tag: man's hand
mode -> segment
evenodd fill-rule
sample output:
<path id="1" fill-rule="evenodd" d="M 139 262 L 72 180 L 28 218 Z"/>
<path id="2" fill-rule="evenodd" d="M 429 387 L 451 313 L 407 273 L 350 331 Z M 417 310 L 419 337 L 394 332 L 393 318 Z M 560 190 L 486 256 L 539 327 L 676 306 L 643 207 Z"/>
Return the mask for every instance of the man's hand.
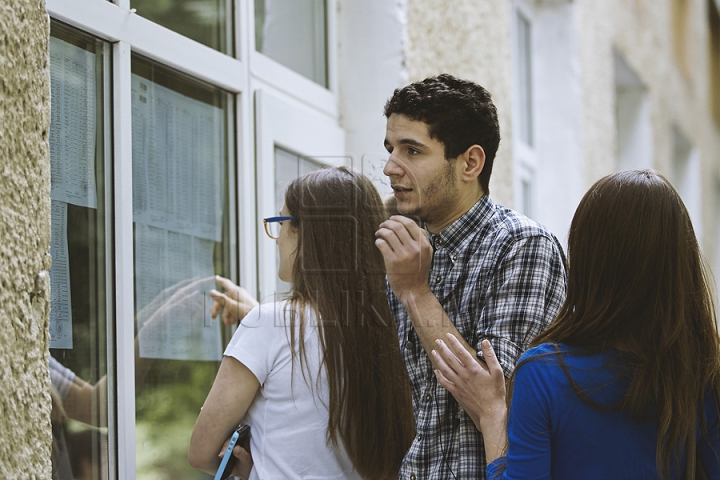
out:
<path id="1" fill-rule="evenodd" d="M 216 275 L 215 280 L 216 284 L 224 289 L 226 293 L 222 293 L 213 288 L 209 293 L 214 302 L 211 311 L 211 317 L 215 319 L 222 309 L 222 320 L 224 324 L 230 326 L 242 320 L 253 308 L 259 304 L 245 289 L 236 285 L 229 279 Z"/>
<path id="2" fill-rule="evenodd" d="M 415 295 L 429 293 L 428 277 L 431 265 L 433 250 L 425 231 L 412 220 L 402 216 L 394 216 L 381 224 L 379 230 L 375 233 L 377 238 L 375 243 L 383 255 L 389 284 L 394 293 L 404 304 Z"/>

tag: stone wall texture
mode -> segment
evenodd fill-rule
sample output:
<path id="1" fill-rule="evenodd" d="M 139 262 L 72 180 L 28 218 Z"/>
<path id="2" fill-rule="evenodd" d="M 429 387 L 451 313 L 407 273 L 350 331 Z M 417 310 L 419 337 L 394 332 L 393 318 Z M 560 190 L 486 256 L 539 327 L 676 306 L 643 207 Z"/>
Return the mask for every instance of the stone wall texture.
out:
<path id="1" fill-rule="evenodd" d="M 501 143 L 494 163 L 490 186 L 493 199 L 501 203 L 513 207 L 513 176 L 511 116 L 511 99 L 512 85 L 510 51 L 510 6 L 508 0 L 458 0 L 450 2 L 439 2 L 431 0 L 408 0 L 408 71 L 410 82 L 441 73 L 448 73 L 477 82 L 491 92 L 499 115 L 501 135 Z"/>
<path id="2" fill-rule="evenodd" d="M 577 116 L 579 123 L 578 154 L 583 192 L 599 178 L 618 169 L 617 154 L 618 149 L 614 57 L 616 51 L 639 76 L 647 91 L 652 135 L 653 167 L 668 176 L 672 176 L 672 129 L 676 128 L 684 134 L 700 155 L 702 207 L 700 241 L 708 260 L 720 269 L 720 225 L 717 225 L 715 192 L 720 181 L 720 124 L 713 119 L 708 9 L 712 3 L 707 0 L 459 0 L 451 2 L 437 2 L 430 0 L 408 0 L 407 47 L 408 74 L 411 82 L 444 71 L 481 83 L 492 93 L 500 115 L 502 139 L 491 182 L 492 197 L 499 202 L 514 208 L 513 193 L 512 83 L 511 28 L 513 7 L 517 3 L 539 10 L 570 4 L 574 11 L 572 21 L 576 23 L 580 98 Z"/>
<path id="3" fill-rule="evenodd" d="M 651 109 L 651 123 L 653 143 L 653 167 L 669 176 L 672 172 L 672 126 L 677 127 L 700 153 L 702 208 L 702 233 L 699 240 L 709 261 L 717 265 L 719 234 L 715 221 L 716 201 L 714 197 L 715 182 L 720 178 L 720 125 L 712 118 L 708 9 L 710 3 L 706 0 L 575 0 L 580 12 L 580 29 L 583 112 L 583 156 L 588 186 L 600 177 L 615 170 L 615 152 L 617 147 L 613 76 L 613 50 L 617 51 L 640 77 L 646 87 Z M 683 31 L 677 33 L 678 5 L 683 5 L 686 24 Z M 683 36 L 678 47 L 678 34 Z M 720 272 L 715 272 L 716 278 L 720 278 Z"/>
<path id="4" fill-rule="evenodd" d="M 0 479 L 51 478 L 51 440 L 48 362 L 49 267 L 50 261 L 47 255 L 50 239 L 50 171 L 48 138 L 50 115 L 50 95 L 48 53 L 49 22 L 43 0 L 15 0 L 0 2 L 0 286 L 0 463 Z"/>

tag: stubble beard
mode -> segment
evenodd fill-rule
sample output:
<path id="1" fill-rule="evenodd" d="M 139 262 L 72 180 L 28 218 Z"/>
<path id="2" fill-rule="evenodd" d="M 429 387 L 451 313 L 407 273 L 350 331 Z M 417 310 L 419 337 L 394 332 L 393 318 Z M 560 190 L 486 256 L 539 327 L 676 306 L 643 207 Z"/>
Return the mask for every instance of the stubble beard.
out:
<path id="1" fill-rule="evenodd" d="M 423 223 L 433 223 L 438 219 L 443 217 L 451 210 L 456 192 L 457 180 L 455 176 L 454 163 L 454 159 L 448 161 L 441 175 L 432 180 L 421 193 L 418 205 L 415 212 L 409 212 L 408 214 L 416 215 Z"/>

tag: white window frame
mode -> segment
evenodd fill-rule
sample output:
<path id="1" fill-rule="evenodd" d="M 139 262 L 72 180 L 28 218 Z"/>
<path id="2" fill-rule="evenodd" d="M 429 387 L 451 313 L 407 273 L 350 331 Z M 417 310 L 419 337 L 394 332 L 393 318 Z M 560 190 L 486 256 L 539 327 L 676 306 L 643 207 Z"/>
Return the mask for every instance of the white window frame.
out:
<path id="1" fill-rule="evenodd" d="M 337 59 L 337 0 L 326 0 L 326 21 L 328 88 L 322 86 L 265 55 L 255 50 L 255 25 L 254 21 L 249 22 L 249 31 L 248 35 L 251 40 L 250 44 L 249 53 L 252 75 L 263 83 L 270 85 L 282 91 L 290 93 L 294 98 L 313 107 L 321 110 L 331 116 L 337 118 L 339 113 L 337 97 L 338 90 Z M 254 2 L 250 0 L 247 4 L 249 8 L 248 18 L 254 19 Z"/>
<path id="2" fill-rule="evenodd" d="M 303 157 L 307 157 L 325 166 L 351 165 L 352 161 L 345 153 L 345 137 L 344 132 L 333 119 L 310 109 L 289 97 L 283 98 L 266 86 L 255 91 L 256 123 L 257 206 L 259 219 L 277 214 L 275 202 L 275 148 L 279 147 Z M 261 300 L 270 300 L 274 298 L 278 268 L 275 242 L 265 238 L 258 238 L 258 282 Z M 266 237 L 262 227 L 256 228 L 259 237 Z"/>
<path id="3" fill-rule="evenodd" d="M 528 120 L 530 125 L 530 142 L 525 141 L 521 135 L 520 119 L 524 117 L 519 100 L 521 88 L 519 72 L 517 70 L 520 59 L 520 48 L 518 24 L 520 14 L 530 23 L 530 44 L 533 45 L 534 27 L 534 9 L 523 0 L 513 0 L 511 8 L 511 38 L 512 42 L 511 55 L 512 62 L 513 102 L 512 110 L 514 119 L 513 126 L 514 186 L 514 197 L 515 209 L 524 215 L 533 216 L 534 211 L 523 211 L 524 204 L 535 205 L 537 200 L 536 175 L 538 166 L 537 151 L 533 138 L 535 134 L 536 88 L 536 77 L 534 55 L 533 51 L 526 52 L 530 57 L 530 116 Z M 525 200 L 524 196 L 523 181 L 530 182 L 531 198 Z"/>
<path id="4" fill-rule="evenodd" d="M 344 147 L 344 132 L 339 126 L 337 63 L 337 0 L 327 0 L 327 38 L 328 88 L 323 87 L 254 50 L 254 2 L 250 0 L 234 0 L 235 57 L 229 56 L 143 18 L 130 8 L 130 0 L 45 0 L 50 17 L 109 42 L 112 47 L 112 106 L 112 133 L 113 170 L 105 175 L 113 179 L 114 243 L 114 279 L 108 279 L 109 290 L 113 288 L 115 331 L 108 327 L 108 409 L 117 419 L 115 436 L 109 435 L 109 479 L 136 478 L 134 328 L 134 256 L 133 252 L 131 59 L 134 53 L 224 90 L 235 96 L 235 166 L 229 169 L 238 173 L 237 198 L 231 198 L 231 211 L 236 213 L 237 219 L 231 214 L 230 226 L 238 233 L 238 245 L 231 246 L 231 272 L 248 291 L 258 291 L 258 252 L 266 252 L 266 242 L 257 243 L 257 233 L 262 231 L 260 212 L 265 211 L 266 202 L 274 198 L 269 181 L 275 174 L 266 170 L 267 146 L 267 139 L 303 155 L 341 158 Z M 253 93 L 256 88 L 275 92 L 280 101 L 260 91 L 256 128 Z M 266 272 L 263 256 L 275 260 L 274 250 L 272 255 L 259 255 L 262 271 Z M 237 273 L 238 255 L 243 267 Z M 256 154 L 261 171 L 256 173 Z M 276 266 L 272 265 L 271 274 L 276 274 Z M 262 273 L 262 280 L 266 281 L 267 273 Z"/>

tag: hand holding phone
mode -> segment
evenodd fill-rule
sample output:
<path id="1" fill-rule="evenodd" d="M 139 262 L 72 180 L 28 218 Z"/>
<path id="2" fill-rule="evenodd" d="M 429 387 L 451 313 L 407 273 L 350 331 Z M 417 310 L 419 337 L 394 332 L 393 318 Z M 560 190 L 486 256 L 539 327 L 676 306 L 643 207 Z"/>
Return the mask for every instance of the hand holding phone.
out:
<path id="1" fill-rule="evenodd" d="M 224 454 L 220 465 L 214 478 L 214 480 L 223 480 L 230 476 L 237 460 L 237 458 L 232 454 L 235 445 L 244 443 L 250 432 L 250 425 L 245 424 L 236 429 L 231 437 Z"/>

